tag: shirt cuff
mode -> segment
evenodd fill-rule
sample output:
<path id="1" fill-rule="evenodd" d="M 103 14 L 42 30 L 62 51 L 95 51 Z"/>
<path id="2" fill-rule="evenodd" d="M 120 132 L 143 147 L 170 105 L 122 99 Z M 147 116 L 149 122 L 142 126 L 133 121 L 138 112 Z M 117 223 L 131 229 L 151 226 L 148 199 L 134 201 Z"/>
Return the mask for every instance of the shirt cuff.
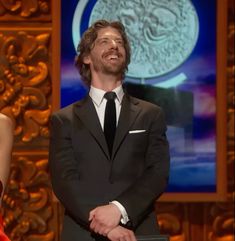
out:
<path id="1" fill-rule="evenodd" d="M 122 204 L 117 201 L 113 201 L 109 202 L 117 206 L 121 213 L 122 218 L 121 219 L 121 223 L 125 225 L 126 224 L 127 224 L 129 220 L 130 220 L 126 211 L 126 210 Z"/>

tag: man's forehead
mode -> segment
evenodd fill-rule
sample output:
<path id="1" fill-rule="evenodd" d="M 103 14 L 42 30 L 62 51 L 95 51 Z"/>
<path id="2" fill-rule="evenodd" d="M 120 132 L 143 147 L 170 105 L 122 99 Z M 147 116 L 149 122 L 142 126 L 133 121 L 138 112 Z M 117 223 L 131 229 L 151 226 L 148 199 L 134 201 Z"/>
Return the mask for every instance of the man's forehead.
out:
<path id="1" fill-rule="evenodd" d="M 108 37 L 122 38 L 122 37 L 118 30 L 112 27 L 107 27 L 103 28 L 98 31 L 98 35 L 97 38 Z"/>

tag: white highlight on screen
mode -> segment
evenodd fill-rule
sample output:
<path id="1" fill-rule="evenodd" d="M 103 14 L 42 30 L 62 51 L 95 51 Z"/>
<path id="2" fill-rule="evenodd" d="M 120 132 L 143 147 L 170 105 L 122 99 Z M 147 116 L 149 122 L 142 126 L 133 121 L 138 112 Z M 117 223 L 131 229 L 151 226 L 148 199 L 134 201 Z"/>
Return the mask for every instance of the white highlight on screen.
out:
<path id="1" fill-rule="evenodd" d="M 164 88 L 168 88 L 175 87 L 183 83 L 187 78 L 187 76 L 183 73 L 181 73 L 176 76 L 174 76 L 174 77 L 163 82 L 154 84 L 154 86 Z"/>

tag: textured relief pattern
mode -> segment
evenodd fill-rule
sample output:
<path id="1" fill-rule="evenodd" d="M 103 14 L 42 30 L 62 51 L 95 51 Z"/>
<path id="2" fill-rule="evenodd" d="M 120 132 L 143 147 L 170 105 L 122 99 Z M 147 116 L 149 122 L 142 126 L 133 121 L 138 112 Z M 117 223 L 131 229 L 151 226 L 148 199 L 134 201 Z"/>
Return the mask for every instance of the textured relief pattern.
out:
<path id="1" fill-rule="evenodd" d="M 213 219 L 212 232 L 209 232 L 208 240 L 211 241 L 234 241 L 234 218 L 233 205 L 234 205 L 232 201 L 228 202 L 230 203 L 220 203 L 213 205 L 211 209 L 211 213 L 210 213 Z"/>
<path id="2" fill-rule="evenodd" d="M 15 159 L 11 167 L 11 173 L 9 183 L 6 192 L 3 197 L 3 205 L 4 227 L 12 241 L 50 241 L 54 239 L 54 232 L 49 229 L 48 224 L 53 215 L 53 210 L 50 202 L 52 198 L 51 195 L 51 189 L 49 183 L 49 179 L 47 171 L 47 159 L 43 158 L 37 158 L 33 157 L 30 159 L 27 157 L 20 156 Z"/>
<path id="3" fill-rule="evenodd" d="M 114 0 L 98 0 L 95 5 L 90 18 L 90 23 L 102 18 L 113 20 L 120 19 L 125 26 L 129 37 L 132 50 L 131 62 L 128 68 L 127 76 L 138 78 L 150 78 L 166 74 L 182 64 L 188 57 L 194 48 L 198 38 L 199 28 L 199 23 L 197 14 L 191 1 L 187 0 L 168 1 L 162 0 L 155 1 L 131 0 L 122 0 L 118 1 Z M 80 10 L 78 7 L 78 13 Z"/>
<path id="4" fill-rule="evenodd" d="M 51 110 L 48 100 L 51 93 L 51 88 L 48 58 L 49 33 L 45 33 L 37 35 L 30 35 L 25 32 L 19 32 L 15 34 L 4 34 L 0 33 L 0 112 L 1 112 L 9 116 L 15 124 L 15 136 L 17 136 L 24 142 L 30 142 L 34 138 L 41 136 L 47 138 L 49 134 L 48 125 L 48 120 Z"/>
<path id="5" fill-rule="evenodd" d="M 27 18 L 32 16 L 44 14 L 48 14 L 50 9 L 49 0 L 0 0 L 0 17 L 5 15 L 7 14 L 19 16 L 23 18 Z"/>
<path id="6" fill-rule="evenodd" d="M 234 41 L 235 39 L 235 29 L 234 16 L 235 18 L 234 9 L 234 1 L 230 0 L 229 2 L 228 17 L 228 36 L 227 41 L 228 47 L 227 58 L 228 62 L 227 69 L 227 79 L 228 83 L 227 87 L 228 99 L 227 97 L 228 109 L 228 133 L 227 137 L 228 145 L 227 159 L 228 191 L 228 203 L 223 203 L 215 204 L 211 209 L 211 214 L 213 218 L 213 222 L 212 231 L 209 235 L 209 241 L 234 241 L 234 232 L 235 228 L 234 219 L 234 199 L 235 195 L 234 190 L 234 164 L 235 158 L 234 145 L 235 135 L 234 129 L 235 97 L 234 93 L 235 67 Z"/>
<path id="7" fill-rule="evenodd" d="M 48 117 L 50 113 L 50 105 L 51 85 L 49 71 L 50 70 L 48 52 L 50 34 L 28 34 L 24 32 L 13 33 L 0 32 L 0 111 L 10 116 L 15 123 L 15 135 L 27 144 L 27 149 L 30 153 L 33 138 L 42 142 L 42 137 L 48 137 Z M 170 235 L 172 241 L 234 241 L 233 233 L 234 229 L 233 203 L 234 199 L 234 106 L 235 102 L 234 91 L 234 73 L 235 69 L 234 60 L 234 0 L 229 0 L 228 54 L 228 67 L 227 71 L 228 81 L 228 152 L 227 164 L 228 170 L 228 185 L 229 201 L 225 203 L 204 203 L 201 209 L 197 203 L 190 204 L 196 211 L 191 216 L 187 203 L 178 204 L 172 203 L 160 203 L 158 219 L 160 224 L 161 232 Z M 51 189 L 49 185 L 47 170 L 47 160 L 43 157 L 36 158 L 16 157 L 12 165 L 9 185 L 4 196 L 3 205 L 4 224 L 6 231 L 13 241 L 58 241 L 59 226 L 62 222 L 56 224 L 56 213 L 53 212 L 52 205 Z M 23 19 L 31 19 L 36 16 L 42 15 L 42 20 L 46 15 L 47 11 L 51 11 L 49 0 L 0 0 L 0 21 L 6 16 L 18 16 Z M 197 226 L 193 233 L 193 226 Z M 196 222 L 198 217 L 201 222 Z M 60 213 L 62 221 L 62 210 Z"/>
<path id="8" fill-rule="evenodd" d="M 169 204 L 164 203 L 160 203 L 158 204 L 157 205 L 157 209 L 162 210 L 158 214 L 158 221 L 160 228 L 161 233 L 164 234 L 170 235 L 170 241 L 186 241 L 186 235 L 183 229 L 183 218 L 184 214 L 183 205 L 172 203 L 167 203 Z"/>

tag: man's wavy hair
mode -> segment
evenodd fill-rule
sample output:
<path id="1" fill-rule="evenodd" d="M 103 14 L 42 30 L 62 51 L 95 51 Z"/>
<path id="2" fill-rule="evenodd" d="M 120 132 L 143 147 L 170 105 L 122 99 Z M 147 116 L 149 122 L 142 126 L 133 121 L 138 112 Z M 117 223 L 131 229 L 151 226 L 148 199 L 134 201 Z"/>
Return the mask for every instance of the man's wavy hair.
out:
<path id="1" fill-rule="evenodd" d="M 125 32 L 125 28 L 121 22 L 117 21 L 109 22 L 105 20 L 98 20 L 85 31 L 77 48 L 78 55 L 76 56 L 75 61 L 75 65 L 77 68 L 79 72 L 84 83 L 89 87 L 90 87 L 91 81 L 91 73 L 89 64 L 85 64 L 83 61 L 85 56 L 89 55 L 90 52 L 94 46 L 95 41 L 98 35 L 99 30 L 107 27 L 111 27 L 117 30 L 120 34 L 123 40 L 126 54 L 126 60 L 125 67 L 122 74 L 124 79 L 125 74 L 128 69 L 128 66 L 130 62 L 131 52 L 130 45 L 127 36 Z"/>

